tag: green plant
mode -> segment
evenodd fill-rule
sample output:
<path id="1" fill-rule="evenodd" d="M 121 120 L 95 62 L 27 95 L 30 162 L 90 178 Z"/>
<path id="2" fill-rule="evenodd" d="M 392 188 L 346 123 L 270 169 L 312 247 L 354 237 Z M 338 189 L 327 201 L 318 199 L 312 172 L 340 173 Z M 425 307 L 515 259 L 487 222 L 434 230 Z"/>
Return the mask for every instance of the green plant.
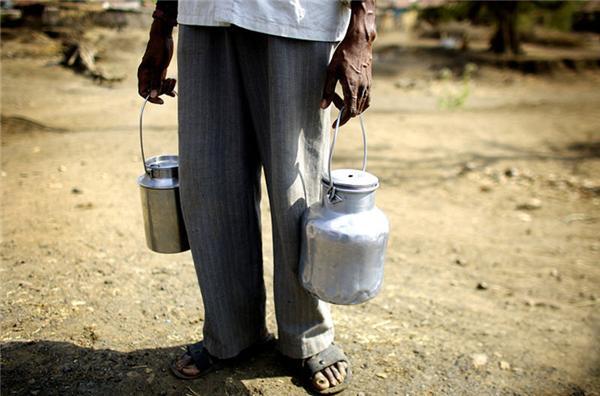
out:
<path id="1" fill-rule="evenodd" d="M 471 79 L 473 75 L 477 70 L 477 65 L 471 63 L 467 63 L 464 68 L 459 89 L 453 89 L 450 85 L 452 74 L 451 70 L 447 68 L 441 69 L 441 80 L 445 83 L 446 87 L 442 94 L 438 99 L 438 106 L 440 109 L 451 110 L 462 108 L 465 104 L 471 92 Z"/>

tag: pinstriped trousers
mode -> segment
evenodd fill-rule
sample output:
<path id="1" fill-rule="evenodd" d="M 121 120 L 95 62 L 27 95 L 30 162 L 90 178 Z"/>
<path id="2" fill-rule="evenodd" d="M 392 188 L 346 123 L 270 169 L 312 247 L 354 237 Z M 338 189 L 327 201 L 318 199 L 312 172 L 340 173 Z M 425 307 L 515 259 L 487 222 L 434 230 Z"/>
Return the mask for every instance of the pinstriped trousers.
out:
<path id="1" fill-rule="evenodd" d="M 236 27 L 207 27 L 180 25 L 178 46 L 180 187 L 182 207 L 205 310 L 203 336 L 208 352 L 220 358 L 231 358 L 266 334 L 265 307 L 260 221 L 260 169 L 264 169 L 271 210 L 274 259 L 274 293 L 279 345 L 282 353 L 293 358 L 304 358 L 317 353 L 329 346 L 333 340 L 333 326 L 328 305 L 303 290 L 298 278 L 300 239 L 300 219 L 306 207 L 319 199 L 329 128 L 329 114 L 319 108 L 326 70 L 335 43 L 289 39 L 249 31 Z"/>

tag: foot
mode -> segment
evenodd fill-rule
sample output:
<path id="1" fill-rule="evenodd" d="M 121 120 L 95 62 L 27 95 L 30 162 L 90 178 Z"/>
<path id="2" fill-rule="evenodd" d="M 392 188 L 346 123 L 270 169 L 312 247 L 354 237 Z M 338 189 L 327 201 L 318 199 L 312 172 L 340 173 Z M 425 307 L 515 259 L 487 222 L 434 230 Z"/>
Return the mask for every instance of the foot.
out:
<path id="1" fill-rule="evenodd" d="M 313 390 L 320 394 L 332 394 L 337 393 L 345 389 L 351 379 L 351 369 L 349 361 L 345 354 L 336 344 L 332 343 L 328 348 L 308 358 L 302 360 L 301 362 L 311 386 Z"/>
<path id="2" fill-rule="evenodd" d="M 235 364 L 249 357 L 271 348 L 274 342 L 273 336 L 267 333 L 264 338 L 255 344 L 247 348 L 234 358 L 228 359 L 219 359 L 211 355 L 205 347 L 202 341 L 187 347 L 187 352 L 180 357 L 171 364 L 171 370 L 176 377 L 183 379 L 195 379 L 228 365 Z"/>
<path id="3" fill-rule="evenodd" d="M 312 383 L 315 389 L 319 391 L 323 391 L 329 388 L 331 388 L 343 383 L 346 378 L 348 365 L 346 362 L 342 361 L 329 366 L 318 372 L 314 375 L 312 379 Z"/>
<path id="4" fill-rule="evenodd" d="M 175 361 L 174 366 L 175 369 L 187 377 L 196 377 L 200 376 L 201 372 L 196 365 L 193 360 L 191 356 L 187 353 L 186 353 L 179 358 L 179 359 Z"/>

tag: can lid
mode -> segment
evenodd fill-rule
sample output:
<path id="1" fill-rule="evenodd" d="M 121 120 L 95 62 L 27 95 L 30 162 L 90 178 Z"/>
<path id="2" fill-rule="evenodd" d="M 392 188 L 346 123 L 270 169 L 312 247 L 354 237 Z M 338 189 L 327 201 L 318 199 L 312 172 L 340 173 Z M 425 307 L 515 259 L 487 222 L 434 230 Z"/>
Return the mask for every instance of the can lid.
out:
<path id="1" fill-rule="evenodd" d="M 150 176 L 152 178 L 169 179 L 178 178 L 178 155 L 160 155 L 158 156 L 152 157 L 146 160 L 146 169 Z"/>
<path id="2" fill-rule="evenodd" d="M 370 192 L 376 190 L 379 186 L 379 179 L 374 175 L 365 171 L 353 169 L 336 169 L 331 172 L 333 180 L 334 187 L 339 190 L 351 192 Z M 329 184 L 329 180 L 327 175 L 324 175 L 322 180 L 324 184 Z"/>

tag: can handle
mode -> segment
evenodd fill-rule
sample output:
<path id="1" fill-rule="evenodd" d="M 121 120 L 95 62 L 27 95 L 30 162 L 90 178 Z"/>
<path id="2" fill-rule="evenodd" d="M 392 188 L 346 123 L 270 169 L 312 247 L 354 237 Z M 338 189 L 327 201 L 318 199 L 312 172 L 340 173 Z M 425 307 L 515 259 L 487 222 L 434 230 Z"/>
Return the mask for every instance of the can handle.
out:
<path id="1" fill-rule="evenodd" d="M 146 165 L 145 154 L 144 155 L 143 134 L 143 116 L 145 108 L 146 105 L 149 100 L 150 96 L 150 94 L 148 94 L 145 99 L 143 103 L 140 111 L 139 122 L 139 133 L 140 147 L 141 155 L 143 163 L 144 171 L 146 174 L 150 175 L 150 172 Z"/>
<path id="2" fill-rule="evenodd" d="M 333 201 L 335 197 L 335 189 L 333 183 L 333 179 L 331 174 L 331 170 L 333 158 L 334 150 L 338 133 L 339 131 L 340 121 L 344 111 L 344 106 L 340 110 L 336 121 L 334 134 L 330 149 L 328 165 L 328 172 L 329 184 L 328 195 L 331 201 Z M 367 161 L 367 136 L 362 115 L 363 114 L 359 114 L 359 119 L 361 128 L 363 144 L 363 153 L 362 172 L 366 171 Z"/>

